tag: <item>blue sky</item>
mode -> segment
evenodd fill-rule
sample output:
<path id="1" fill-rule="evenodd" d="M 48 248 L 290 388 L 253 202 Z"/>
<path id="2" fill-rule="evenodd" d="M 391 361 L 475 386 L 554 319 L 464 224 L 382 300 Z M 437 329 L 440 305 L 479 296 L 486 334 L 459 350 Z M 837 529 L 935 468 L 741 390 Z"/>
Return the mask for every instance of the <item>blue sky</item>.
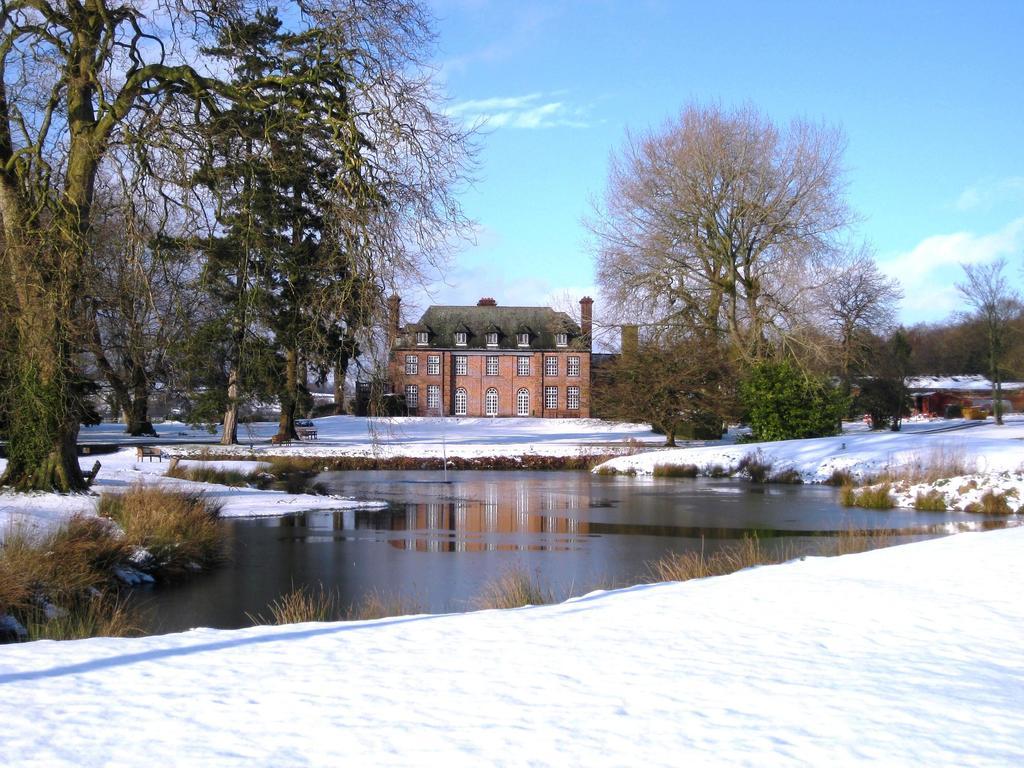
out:
<path id="1" fill-rule="evenodd" d="M 451 101 L 448 108 L 468 121 L 486 117 L 477 183 L 462 197 L 467 213 L 478 222 L 477 243 L 458 254 L 445 282 L 432 288 L 434 302 L 470 303 L 487 294 L 506 304 L 547 303 L 553 296 L 595 294 L 592 252 L 581 220 L 604 190 L 609 154 L 623 145 L 626 129 L 641 131 L 660 124 L 690 102 L 718 103 L 727 108 L 750 103 L 782 125 L 797 116 L 840 126 L 847 136 L 848 199 L 861 218 L 857 233 L 875 246 L 881 266 L 905 283 L 904 322 L 940 320 L 960 308 L 953 285 L 960 275 L 959 264 L 1005 256 L 1018 283 L 1024 256 L 1024 60 L 1019 37 L 1024 31 L 1024 2 L 691 2 L 664 0 L 430 0 L 438 33 L 437 65 Z"/>

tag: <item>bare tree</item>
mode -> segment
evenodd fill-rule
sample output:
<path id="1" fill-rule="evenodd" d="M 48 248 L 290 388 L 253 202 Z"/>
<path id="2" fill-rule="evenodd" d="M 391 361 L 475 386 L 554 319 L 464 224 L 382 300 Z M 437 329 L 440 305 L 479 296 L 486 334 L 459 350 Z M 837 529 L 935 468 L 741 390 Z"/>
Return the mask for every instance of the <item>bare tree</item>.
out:
<path id="1" fill-rule="evenodd" d="M 1020 300 L 1018 295 L 1007 283 L 1004 273 L 1007 261 L 1003 258 L 999 258 L 987 264 L 962 264 L 965 280 L 956 286 L 961 298 L 974 310 L 973 315 L 984 325 L 987 350 L 987 362 L 988 374 L 992 382 L 993 411 L 996 424 L 1002 425 L 1002 366 L 1007 353 L 1011 324 L 1020 311 Z"/>
<path id="2" fill-rule="evenodd" d="M 751 107 L 735 111 L 691 105 L 658 130 L 627 138 L 624 148 L 612 160 L 606 193 L 587 225 L 596 237 L 598 283 L 619 314 L 681 326 L 700 333 L 728 339 L 734 351 L 747 360 L 762 358 L 773 344 L 783 340 L 808 307 L 808 274 L 815 261 L 832 252 L 852 218 L 843 199 L 841 156 L 845 142 L 839 130 L 797 120 L 782 130 Z"/>
<path id="3" fill-rule="evenodd" d="M 638 336 L 623 338 L 623 352 L 595 372 L 595 383 L 593 389 L 594 409 L 604 417 L 647 422 L 666 436 L 666 445 L 674 447 L 678 435 L 687 429 L 691 437 L 720 438 L 722 424 L 737 415 L 736 402 L 735 373 L 729 361 L 727 350 L 713 339 L 698 335 L 682 335 L 648 327 L 646 337 L 641 344 Z"/>
<path id="4" fill-rule="evenodd" d="M 888 336 L 895 326 L 898 307 L 903 295 L 898 282 L 885 276 L 879 271 L 872 252 L 867 246 L 862 246 L 856 251 L 842 256 L 838 262 L 828 270 L 817 294 L 822 326 L 838 349 L 837 367 L 844 386 L 844 392 L 849 395 L 852 378 L 857 371 L 863 369 L 875 347 L 874 338 Z"/>

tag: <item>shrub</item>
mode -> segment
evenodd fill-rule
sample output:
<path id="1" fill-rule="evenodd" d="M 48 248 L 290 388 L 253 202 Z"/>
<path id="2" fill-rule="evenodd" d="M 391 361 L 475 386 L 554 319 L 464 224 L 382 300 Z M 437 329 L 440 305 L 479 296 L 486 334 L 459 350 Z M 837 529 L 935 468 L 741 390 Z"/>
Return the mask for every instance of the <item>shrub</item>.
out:
<path id="1" fill-rule="evenodd" d="M 856 506 L 856 492 L 851 481 L 841 484 L 840 493 L 840 504 L 845 507 L 852 507 Z"/>
<path id="2" fill-rule="evenodd" d="M 763 455 L 760 451 L 747 454 L 741 458 L 736 468 L 737 473 L 746 474 L 752 482 L 759 483 L 765 482 L 772 466 L 770 462 L 765 461 Z"/>
<path id="3" fill-rule="evenodd" d="M 918 492 L 915 498 L 914 505 L 915 509 L 921 511 L 934 511 L 939 512 L 946 511 L 947 507 L 944 495 L 938 490 L 932 489 L 925 493 Z"/>
<path id="4" fill-rule="evenodd" d="M 724 466 L 717 464 L 710 464 L 705 469 L 705 473 L 708 477 L 715 478 L 723 478 L 728 476 L 728 471 Z"/>
<path id="5" fill-rule="evenodd" d="M 696 478 L 699 472 L 698 467 L 692 464 L 684 464 L 680 465 L 668 464 L 660 464 L 654 466 L 652 473 L 654 477 L 685 478 Z"/>
<path id="6" fill-rule="evenodd" d="M 485 585 L 480 594 L 473 602 L 474 607 L 481 609 L 501 609 L 516 608 L 528 605 L 541 605 L 554 602 L 555 598 L 551 590 L 543 586 L 536 575 L 532 575 L 521 566 L 508 568 L 501 576 Z"/>
<path id="7" fill-rule="evenodd" d="M 756 441 L 768 441 L 825 436 L 838 434 L 841 419 L 848 409 L 849 399 L 824 379 L 804 373 L 788 362 L 763 362 L 755 365 L 740 386 L 740 396 L 747 422 Z"/>
<path id="8" fill-rule="evenodd" d="M 114 520 L 123 530 L 128 541 L 147 550 L 152 557 L 155 568 L 166 574 L 173 574 L 217 563 L 224 558 L 224 539 L 222 530 L 217 521 L 219 507 L 203 498 L 201 494 L 176 492 L 163 488 L 139 484 L 120 494 L 102 494 L 99 503 L 99 513 Z"/>

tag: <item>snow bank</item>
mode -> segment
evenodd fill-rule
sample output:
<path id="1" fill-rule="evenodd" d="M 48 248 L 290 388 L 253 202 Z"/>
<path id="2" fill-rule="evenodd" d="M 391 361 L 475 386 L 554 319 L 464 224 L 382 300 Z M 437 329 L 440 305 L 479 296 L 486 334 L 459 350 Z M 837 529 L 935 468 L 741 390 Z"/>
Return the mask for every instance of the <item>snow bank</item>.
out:
<path id="1" fill-rule="evenodd" d="M 290 494 L 277 491 L 190 482 L 165 476 L 169 461 L 137 460 L 135 448 L 127 448 L 111 454 L 80 457 L 82 468 L 89 469 L 97 459 L 102 466 L 92 490 L 97 494 L 123 491 L 137 483 L 158 483 L 170 488 L 199 493 L 219 504 L 222 517 L 249 517 L 274 516 L 314 509 L 343 509 L 355 507 L 379 508 L 387 505 L 383 502 L 306 494 Z M 52 493 L 19 494 L 0 491 L 0 541 L 10 524 L 22 524 L 41 529 L 55 526 L 75 514 L 94 514 L 98 496 L 86 494 L 63 495 Z M 242 471 L 256 470 L 261 464 L 257 462 L 207 462 L 215 466 Z M 0 458 L 0 473 L 7 462 Z M 199 462 L 182 462 L 187 465 Z"/>
<path id="2" fill-rule="evenodd" d="M 1016 716 L 1024 702 L 1024 602 L 1020 598 L 1024 528 L 946 538 L 841 558 L 816 558 L 683 584 L 662 584 L 589 595 L 557 606 L 340 624 L 310 624 L 231 631 L 196 630 L 178 635 L 0 646 L 0 720 L 4 723 L 3 756 L 8 765 L 257 765 L 734 765 L 847 764 L 1004 766 L 1024 763 L 1024 740 Z"/>
<path id="3" fill-rule="evenodd" d="M 650 475 L 658 464 L 692 464 L 703 470 L 717 465 L 726 469 L 734 468 L 745 455 L 754 454 L 772 465 L 772 473 L 793 469 L 807 482 L 824 482 L 836 471 L 850 472 L 856 478 L 904 465 L 928 462 L 932 455 L 958 455 L 981 472 L 1016 471 L 1024 465 L 1024 416 L 1010 416 L 1003 427 L 990 422 L 967 421 L 963 419 L 907 422 L 901 432 L 872 432 L 856 424 L 845 425 L 843 434 L 835 437 L 748 444 L 716 444 L 704 447 L 657 451 L 612 459 L 598 467 L 619 471 Z"/>

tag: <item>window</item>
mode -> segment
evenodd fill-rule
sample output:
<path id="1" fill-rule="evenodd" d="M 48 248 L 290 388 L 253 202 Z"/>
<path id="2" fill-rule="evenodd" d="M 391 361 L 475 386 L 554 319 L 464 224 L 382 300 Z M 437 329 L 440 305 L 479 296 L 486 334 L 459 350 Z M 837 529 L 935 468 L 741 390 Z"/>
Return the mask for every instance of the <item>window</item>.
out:
<path id="1" fill-rule="evenodd" d="M 405 375 L 418 375 L 418 355 L 405 355 Z"/>
<path id="2" fill-rule="evenodd" d="M 571 386 L 567 388 L 567 408 L 570 410 L 579 410 L 580 406 L 580 388 L 576 386 Z"/>
<path id="3" fill-rule="evenodd" d="M 461 376 L 468 375 L 468 358 L 464 355 L 454 355 L 455 374 Z"/>
<path id="4" fill-rule="evenodd" d="M 576 356 L 571 356 L 567 358 L 567 375 L 576 377 L 580 376 L 580 357 Z"/>
<path id="5" fill-rule="evenodd" d="M 440 375 L 440 355 L 429 355 L 427 362 L 427 375 Z"/>
<path id="6" fill-rule="evenodd" d="M 499 375 L 499 358 L 496 356 L 488 356 L 486 359 L 486 366 L 485 373 L 489 376 L 495 376 Z"/>
<path id="7" fill-rule="evenodd" d="M 427 407 L 428 411 L 439 411 L 441 406 L 440 387 L 436 385 L 429 385 L 427 388 Z"/>
<path id="8" fill-rule="evenodd" d="M 549 356 L 545 358 L 544 367 L 545 375 L 550 376 L 558 376 L 558 358 L 553 356 Z"/>
<path id="9" fill-rule="evenodd" d="M 530 344 L 530 333 L 517 333 L 517 340 L 518 346 L 523 347 L 528 347 Z"/>
<path id="10" fill-rule="evenodd" d="M 467 333 L 460 331 L 455 333 L 455 346 L 467 346 Z"/>
<path id="11" fill-rule="evenodd" d="M 455 415 L 458 416 L 464 416 L 467 414 L 468 400 L 467 390 L 461 387 L 456 389 L 454 401 Z"/>
<path id="12" fill-rule="evenodd" d="M 530 416 L 530 392 L 524 388 L 519 390 L 518 391 L 516 397 L 517 416 Z"/>
<path id="13" fill-rule="evenodd" d="M 558 388 L 553 386 L 544 387 L 544 399 L 545 409 L 557 409 L 558 405 Z"/>
<path id="14" fill-rule="evenodd" d="M 530 376 L 530 357 L 517 357 L 516 362 L 516 376 Z"/>
<path id="15" fill-rule="evenodd" d="M 497 332 L 488 332 L 486 335 L 486 345 L 489 347 L 496 347 L 498 344 L 498 336 Z"/>
<path id="16" fill-rule="evenodd" d="M 496 416 L 498 412 L 498 393 L 496 388 L 489 388 L 485 394 L 485 416 Z"/>
<path id="17" fill-rule="evenodd" d="M 418 385 L 405 385 L 405 398 L 407 411 L 410 413 L 415 413 L 418 409 Z"/>
<path id="18" fill-rule="evenodd" d="M 416 341 L 417 345 L 427 345 L 429 341 L 429 336 L 428 332 L 424 331 L 418 331 L 416 334 Z"/>
<path id="19" fill-rule="evenodd" d="M 568 333 L 556 333 L 556 347 L 566 347 L 568 343 Z"/>

